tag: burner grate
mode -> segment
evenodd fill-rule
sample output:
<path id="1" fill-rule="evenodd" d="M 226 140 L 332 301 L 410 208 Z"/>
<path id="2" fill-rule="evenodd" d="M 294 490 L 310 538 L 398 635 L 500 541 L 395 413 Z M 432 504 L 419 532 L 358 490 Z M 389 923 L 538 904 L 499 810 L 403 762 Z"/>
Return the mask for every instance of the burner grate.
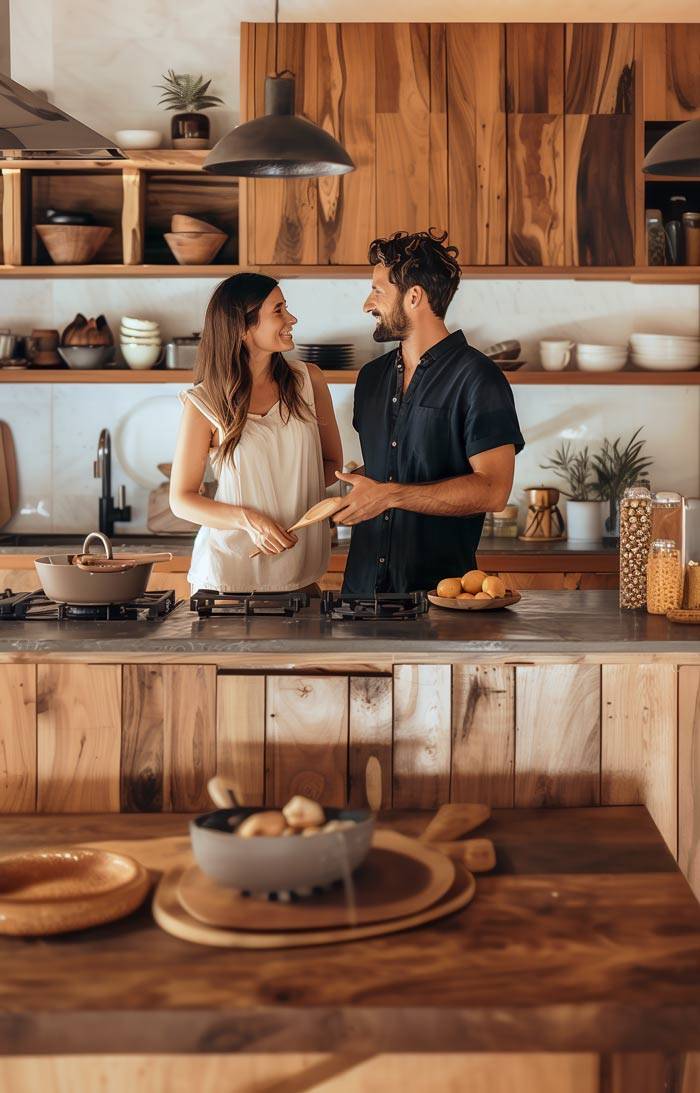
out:
<path id="1" fill-rule="evenodd" d="M 49 621 L 154 621 L 164 618 L 177 604 L 174 590 L 147 592 L 124 604 L 92 605 L 74 605 L 59 603 L 49 598 L 41 591 L 14 594 L 7 588 L 0 597 L 0 620 Z"/>
<path id="2" fill-rule="evenodd" d="M 214 616 L 292 616 L 309 606 L 310 598 L 308 592 L 260 593 L 223 593 L 215 590 L 199 589 L 190 598 L 190 608 L 203 618 Z"/>
<path id="3" fill-rule="evenodd" d="M 351 596 L 329 591 L 322 592 L 321 607 L 322 614 L 333 620 L 341 621 L 390 620 L 409 620 L 414 619 L 427 612 L 429 606 L 426 593 L 421 591 L 409 593 L 378 593 L 373 596 Z"/>

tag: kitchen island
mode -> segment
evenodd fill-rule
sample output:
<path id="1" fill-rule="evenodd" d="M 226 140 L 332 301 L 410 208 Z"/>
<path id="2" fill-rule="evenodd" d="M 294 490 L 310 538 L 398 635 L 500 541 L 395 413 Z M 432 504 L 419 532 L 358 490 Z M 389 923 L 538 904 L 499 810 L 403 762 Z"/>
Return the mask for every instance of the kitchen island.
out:
<path id="1" fill-rule="evenodd" d="M 495 612 L 457 612 L 436 608 L 414 621 L 332 622 L 320 616 L 317 600 L 294 617 L 198 618 L 184 602 L 161 622 L 0 620 L 0 812 L 194 811 L 207 807 L 206 782 L 216 771 L 234 779 L 242 802 L 278 805 L 299 791 L 329 804 L 365 804 L 364 772 L 370 754 L 378 758 L 382 774 L 382 800 L 385 807 L 431 808 L 450 800 L 481 800 L 501 808 L 645 804 L 698 894 L 700 886 L 700 630 L 642 612 L 619 612 L 616 592 L 590 592 L 528 592 L 514 608 Z"/>

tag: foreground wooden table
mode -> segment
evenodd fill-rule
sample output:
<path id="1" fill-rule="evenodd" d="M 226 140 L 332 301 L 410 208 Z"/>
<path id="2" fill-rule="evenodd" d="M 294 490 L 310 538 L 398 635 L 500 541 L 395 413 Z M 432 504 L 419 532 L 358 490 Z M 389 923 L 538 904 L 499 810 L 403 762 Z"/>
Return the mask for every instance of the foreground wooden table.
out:
<path id="1" fill-rule="evenodd" d="M 121 923 L 55 939 L 0 940 L 0 1088 L 24 1093 L 65 1083 L 72 1090 L 192 1089 L 281 1090 L 350 1093 L 391 1089 L 550 1093 L 694 1093 L 700 1086 L 700 1017 L 700 908 L 644 808 L 600 808 L 559 810 L 501 810 L 479 831 L 495 839 L 499 861 L 497 872 L 478 878 L 477 897 L 464 911 L 431 927 L 356 944 L 285 952 L 233 952 L 187 945 L 158 930 L 146 907 Z M 8 816 L 0 821 L 0 844 L 4 852 L 45 843 L 177 834 L 186 830 L 183 815 Z M 428 814 L 392 813 L 386 820 L 407 834 L 421 831 Z"/>

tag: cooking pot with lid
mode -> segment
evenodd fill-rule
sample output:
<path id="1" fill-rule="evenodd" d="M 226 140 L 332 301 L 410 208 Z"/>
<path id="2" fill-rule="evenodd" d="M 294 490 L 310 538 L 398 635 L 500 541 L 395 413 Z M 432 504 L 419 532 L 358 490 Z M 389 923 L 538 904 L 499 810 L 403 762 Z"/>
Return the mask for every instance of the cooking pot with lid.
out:
<path id="1" fill-rule="evenodd" d="M 60 603 L 90 605 L 104 605 L 127 603 L 145 593 L 154 562 L 172 559 L 172 554 L 166 552 L 137 555 L 113 555 L 111 540 L 100 532 L 92 532 L 85 538 L 81 555 L 63 554 L 50 555 L 35 559 L 35 567 L 44 592 L 51 599 Z M 91 543 L 96 540 L 104 547 L 104 555 L 91 555 L 89 548 Z"/>

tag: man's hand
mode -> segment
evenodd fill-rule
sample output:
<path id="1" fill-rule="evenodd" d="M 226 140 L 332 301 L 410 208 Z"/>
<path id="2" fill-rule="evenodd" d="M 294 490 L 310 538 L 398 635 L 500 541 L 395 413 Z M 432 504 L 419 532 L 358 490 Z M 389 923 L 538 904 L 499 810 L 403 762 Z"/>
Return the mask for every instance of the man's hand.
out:
<path id="1" fill-rule="evenodd" d="M 336 471 L 336 477 L 341 481 L 348 483 L 353 487 L 351 493 L 346 496 L 344 507 L 332 516 L 334 523 L 350 526 L 369 520 L 381 514 L 391 507 L 392 483 L 381 483 L 359 474 L 344 474 Z"/>

